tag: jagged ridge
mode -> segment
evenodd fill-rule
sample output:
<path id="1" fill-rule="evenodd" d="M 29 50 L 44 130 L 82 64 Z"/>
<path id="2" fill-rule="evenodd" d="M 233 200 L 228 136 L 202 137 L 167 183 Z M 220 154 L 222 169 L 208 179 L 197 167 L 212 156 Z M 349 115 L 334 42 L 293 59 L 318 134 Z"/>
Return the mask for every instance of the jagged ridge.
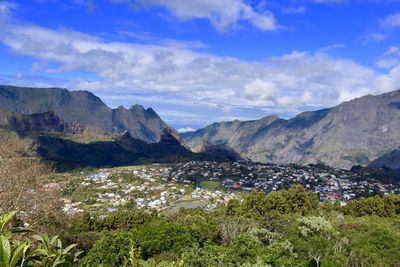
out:
<path id="1" fill-rule="evenodd" d="M 298 163 L 302 164 L 322 162 L 329 165 L 345 168 L 349 168 L 354 165 L 365 164 L 400 146 L 400 90 L 376 96 L 369 95 L 339 105 L 333 108 L 303 113 L 289 120 L 282 119 L 272 116 L 259 120 L 242 122 L 238 121 L 215 123 L 192 133 L 182 134 L 183 139 L 192 147 L 203 139 L 215 144 L 226 144 L 254 161 L 281 163 Z"/>
<path id="2" fill-rule="evenodd" d="M 134 137 L 147 142 L 155 142 L 159 140 L 163 129 L 167 126 L 152 108 L 145 109 L 139 105 L 134 105 L 129 110 L 121 106 L 116 109 L 112 109 L 106 106 L 98 97 L 91 93 L 86 91 L 69 91 L 65 89 L 55 88 L 34 88 L 0 85 L 0 108 L 13 112 L 18 112 L 24 114 L 33 114 L 38 113 L 53 112 L 62 120 L 69 123 L 78 123 L 86 127 L 96 129 L 106 133 L 120 135 L 127 131 Z"/>

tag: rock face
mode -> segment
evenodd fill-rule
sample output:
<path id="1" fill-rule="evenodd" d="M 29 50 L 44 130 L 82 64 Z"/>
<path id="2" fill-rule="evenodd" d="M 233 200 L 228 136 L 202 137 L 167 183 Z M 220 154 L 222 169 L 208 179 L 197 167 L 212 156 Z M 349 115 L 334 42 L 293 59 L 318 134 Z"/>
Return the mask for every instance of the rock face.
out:
<path id="1" fill-rule="evenodd" d="M 10 129 L 16 131 L 20 133 L 52 133 L 75 134 L 80 134 L 86 131 L 87 129 L 81 125 L 77 123 L 66 123 L 59 118 L 55 113 L 51 112 L 39 113 L 30 115 L 26 115 L 16 112 L 12 112 L 0 109 L 0 127 Z"/>
<path id="2" fill-rule="evenodd" d="M 7 86 L 0 85 L 0 108 L 10 111 L 25 114 L 30 114 L 52 112 L 65 122 L 70 123 L 78 123 L 86 127 L 95 129 L 110 134 L 120 135 L 127 131 L 135 138 L 148 142 L 155 142 L 159 140 L 163 130 L 167 125 L 161 119 L 154 110 L 150 108 L 146 109 L 139 105 L 135 105 L 128 109 L 121 107 L 114 109 L 107 107 L 100 99 L 90 92 L 84 91 L 69 91 L 65 89 L 55 88 L 34 88 Z"/>
<path id="3" fill-rule="evenodd" d="M 238 121 L 215 123 L 197 131 L 183 134 L 183 139 L 190 147 L 194 147 L 202 140 L 206 140 L 214 144 L 226 144 L 254 161 L 281 163 L 295 163 L 304 164 L 321 162 L 333 166 L 348 168 L 354 165 L 366 164 L 370 162 L 400 146 L 400 91 L 395 91 L 374 97 L 370 95 L 342 103 L 334 108 L 302 113 L 290 120 L 281 119 L 275 116 L 266 117 L 260 120 L 242 122 Z"/>

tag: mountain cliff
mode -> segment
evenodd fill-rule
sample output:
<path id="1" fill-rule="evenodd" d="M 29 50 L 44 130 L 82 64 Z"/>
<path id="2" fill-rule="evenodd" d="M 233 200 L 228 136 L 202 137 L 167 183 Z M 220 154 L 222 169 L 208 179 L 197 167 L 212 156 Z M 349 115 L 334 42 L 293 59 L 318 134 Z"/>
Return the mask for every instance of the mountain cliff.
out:
<path id="1" fill-rule="evenodd" d="M 163 133 L 159 142 L 149 144 L 134 138 L 127 132 L 112 141 L 93 142 L 88 144 L 80 143 L 50 135 L 42 135 L 37 137 L 35 141 L 36 151 L 41 158 L 52 161 L 58 169 L 69 169 L 79 167 L 87 167 L 122 166 L 143 163 L 183 161 L 197 159 L 199 156 L 181 146 L 180 143 L 167 133 Z"/>
<path id="2" fill-rule="evenodd" d="M 98 97 L 91 93 L 86 91 L 69 91 L 65 89 L 55 88 L 34 88 L 0 85 L 0 109 L 27 114 L 31 114 L 51 112 L 67 123 L 75 123 L 110 134 L 120 135 L 127 131 L 135 138 L 148 142 L 158 142 L 163 130 L 167 126 L 152 108 L 145 109 L 139 105 L 135 105 L 128 109 L 121 106 L 115 109 L 108 108 Z"/>
<path id="3" fill-rule="evenodd" d="M 287 120 L 272 116 L 253 121 L 239 121 L 215 123 L 194 132 L 182 134 L 184 141 L 191 147 L 195 147 L 202 139 L 215 144 L 224 144 L 228 145 L 246 157 L 254 161 L 281 163 L 296 163 L 303 164 L 320 162 L 330 165 L 345 168 L 349 168 L 354 165 L 366 164 L 399 147 L 400 143 L 400 90 L 376 96 L 369 95 L 343 103 L 333 108 L 310 112 L 302 113 L 291 119 Z"/>
<path id="4" fill-rule="evenodd" d="M 22 134 L 31 133 L 52 133 L 75 134 L 80 134 L 84 133 L 87 129 L 83 126 L 77 123 L 66 123 L 59 118 L 55 113 L 51 112 L 39 113 L 27 115 L 16 112 L 12 112 L 0 109 L 0 127 L 12 130 Z"/>
<path id="5" fill-rule="evenodd" d="M 30 114 L 22 114 L 18 112 L 12 112 L 0 109 L 0 129 L 4 129 L 17 132 L 21 138 L 27 138 L 31 140 L 33 145 L 32 152 L 43 159 L 53 162 L 59 170 L 65 170 L 82 167 L 122 166 L 134 164 L 162 162 L 163 163 L 196 160 L 205 160 L 230 161 L 237 160 L 232 151 L 221 149 L 219 145 L 209 145 L 206 150 L 199 151 L 195 153 L 183 144 L 181 139 L 175 130 L 169 127 L 164 128 L 162 133 L 158 142 L 148 143 L 133 137 L 128 131 L 121 135 L 105 135 L 102 133 L 98 133 L 77 123 L 64 122 L 53 112 L 49 112 Z"/>

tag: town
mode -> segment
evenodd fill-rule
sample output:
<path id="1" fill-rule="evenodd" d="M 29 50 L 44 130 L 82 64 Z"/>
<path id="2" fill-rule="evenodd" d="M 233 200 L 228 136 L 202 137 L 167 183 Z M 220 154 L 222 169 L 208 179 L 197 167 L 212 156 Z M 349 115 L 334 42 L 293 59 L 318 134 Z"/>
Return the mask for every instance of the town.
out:
<path id="1" fill-rule="evenodd" d="M 379 194 L 379 195 L 400 193 L 400 186 L 392 184 L 380 182 L 367 173 L 362 174 L 346 170 L 333 168 L 322 164 L 301 166 L 303 165 L 287 164 L 282 165 L 245 162 L 222 163 L 212 162 L 198 162 L 195 161 L 186 163 L 179 163 L 172 167 L 169 178 L 174 181 L 189 182 L 201 187 L 201 182 L 205 180 L 216 181 L 220 182 L 225 190 L 235 191 L 263 191 L 268 194 L 272 191 L 286 189 L 295 184 L 301 184 L 309 193 L 314 192 L 318 194 L 322 204 L 327 201 L 334 202 L 339 201 L 343 205 L 351 199 Z"/>
<path id="2" fill-rule="evenodd" d="M 103 213 L 112 212 L 123 206 L 151 210 L 159 212 L 174 212 L 182 208 L 191 208 L 202 207 L 206 209 L 211 209 L 224 204 L 246 192 L 261 191 L 267 194 L 271 192 L 286 189 L 293 185 L 298 184 L 302 185 L 308 193 L 314 192 L 318 194 L 321 205 L 328 201 L 332 203 L 339 202 L 342 206 L 352 199 L 374 195 L 399 194 L 400 189 L 398 185 L 380 182 L 368 174 L 361 174 L 341 169 L 337 169 L 322 165 L 307 165 L 303 166 L 291 164 L 286 165 L 266 164 L 246 162 L 225 162 L 193 161 L 173 164 L 154 164 L 119 168 L 101 169 L 93 173 L 81 173 L 73 177 L 65 187 L 65 211 L 69 213 L 79 212 L 85 210 Z"/>

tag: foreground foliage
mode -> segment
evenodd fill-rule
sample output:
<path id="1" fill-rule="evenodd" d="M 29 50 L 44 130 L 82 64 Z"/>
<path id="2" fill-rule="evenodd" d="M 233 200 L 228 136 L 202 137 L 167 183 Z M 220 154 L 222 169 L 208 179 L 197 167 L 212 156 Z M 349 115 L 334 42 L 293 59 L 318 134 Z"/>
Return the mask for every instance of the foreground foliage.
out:
<path id="1" fill-rule="evenodd" d="M 400 237 L 399 196 L 376 197 L 357 200 L 344 207 L 334 205 L 320 206 L 313 194 L 307 195 L 303 188 L 296 186 L 291 189 L 273 193 L 268 196 L 262 193 L 249 193 L 241 201 L 233 200 L 227 205 L 209 213 L 201 209 L 182 210 L 175 214 L 159 215 L 137 210 L 121 210 L 105 218 L 95 217 L 85 212 L 73 218 L 65 229 L 60 229 L 64 233 L 61 238 L 35 234 L 31 229 L 21 226 L 15 212 L 3 214 L 0 218 L 0 266 L 130 266 L 134 267 L 155 266 L 317 266 L 397 266 L 400 261 Z M 82 261 L 77 260 L 78 250 L 82 250 L 84 254 Z M 78 244 L 64 247 L 63 242 Z"/>
<path id="2" fill-rule="evenodd" d="M 0 212 L 5 214 L 0 215 L 0 267 L 29 266 L 124 266 L 129 267 L 162 266 L 166 267 L 187 266 L 201 267 L 222 266 L 330 266 L 335 267 L 400 266 L 400 196 L 389 195 L 366 198 L 351 201 L 341 208 L 340 203 L 320 205 L 316 194 L 308 195 L 301 185 L 267 195 L 261 192 L 245 194 L 242 200 L 232 200 L 227 205 L 210 212 L 201 209 L 182 210 L 177 213 L 165 215 L 127 208 L 110 214 L 104 218 L 85 212 L 71 218 L 65 217 L 60 210 L 60 198 L 56 190 L 45 190 L 44 185 L 50 181 L 51 169 L 47 164 L 29 157 L 29 143 L 24 143 L 12 136 L 6 136 L 0 141 L 8 146 L 0 146 Z M 27 224 L 46 235 L 38 235 L 31 229 L 23 226 Z M 78 251 L 83 251 L 82 260 L 78 261 Z M 64 247 L 64 244 L 78 244 Z M 60 236 L 48 237 L 56 233 Z M 19 210 L 18 214 L 12 210 Z"/>
<path id="3" fill-rule="evenodd" d="M 58 236 L 50 238 L 46 235 L 37 235 L 30 229 L 22 227 L 12 227 L 12 220 L 15 218 L 16 212 L 10 212 L 0 216 L 0 266 L 5 267 L 28 266 L 41 266 L 45 267 L 66 266 L 71 266 L 78 261 L 79 252 L 71 253 L 71 250 L 77 245 L 71 245 L 65 248 Z"/>
<path id="4" fill-rule="evenodd" d="M 389 196 L 361 199 L 344 207 L 334 205 L 320 206 L 314 194 L 308 196 L 302 187 L 296 186 L 291 189 L 273 193 L 268 196 L 262 193 L 251 193 L 246 195 L 242 201 L 234 200 L 226 206 L 212 212 L 207 212 L 201 209 L 191 210 L 182 210 L 176 214 L 159 216 L 134 210 L 125 210 L 117 212 L 106 218 L 98 218 L 83 214 L 75 219 L 72 225 L 78 225 L 86 234 L 90 233 L 98 235 L 92 246 L 86 246 L 86 255 L 82 262 L 82 266 L 270 266 L 397 266 L 400 261 L 400 237 L 399 196 Z M 72 226 L 71 236 L 74 242 L 80 243 L 80 232 Z M 381 205 L 380 202 L 393 204 Z M 390 211 L 382 212 L 389 207 Z"/>

